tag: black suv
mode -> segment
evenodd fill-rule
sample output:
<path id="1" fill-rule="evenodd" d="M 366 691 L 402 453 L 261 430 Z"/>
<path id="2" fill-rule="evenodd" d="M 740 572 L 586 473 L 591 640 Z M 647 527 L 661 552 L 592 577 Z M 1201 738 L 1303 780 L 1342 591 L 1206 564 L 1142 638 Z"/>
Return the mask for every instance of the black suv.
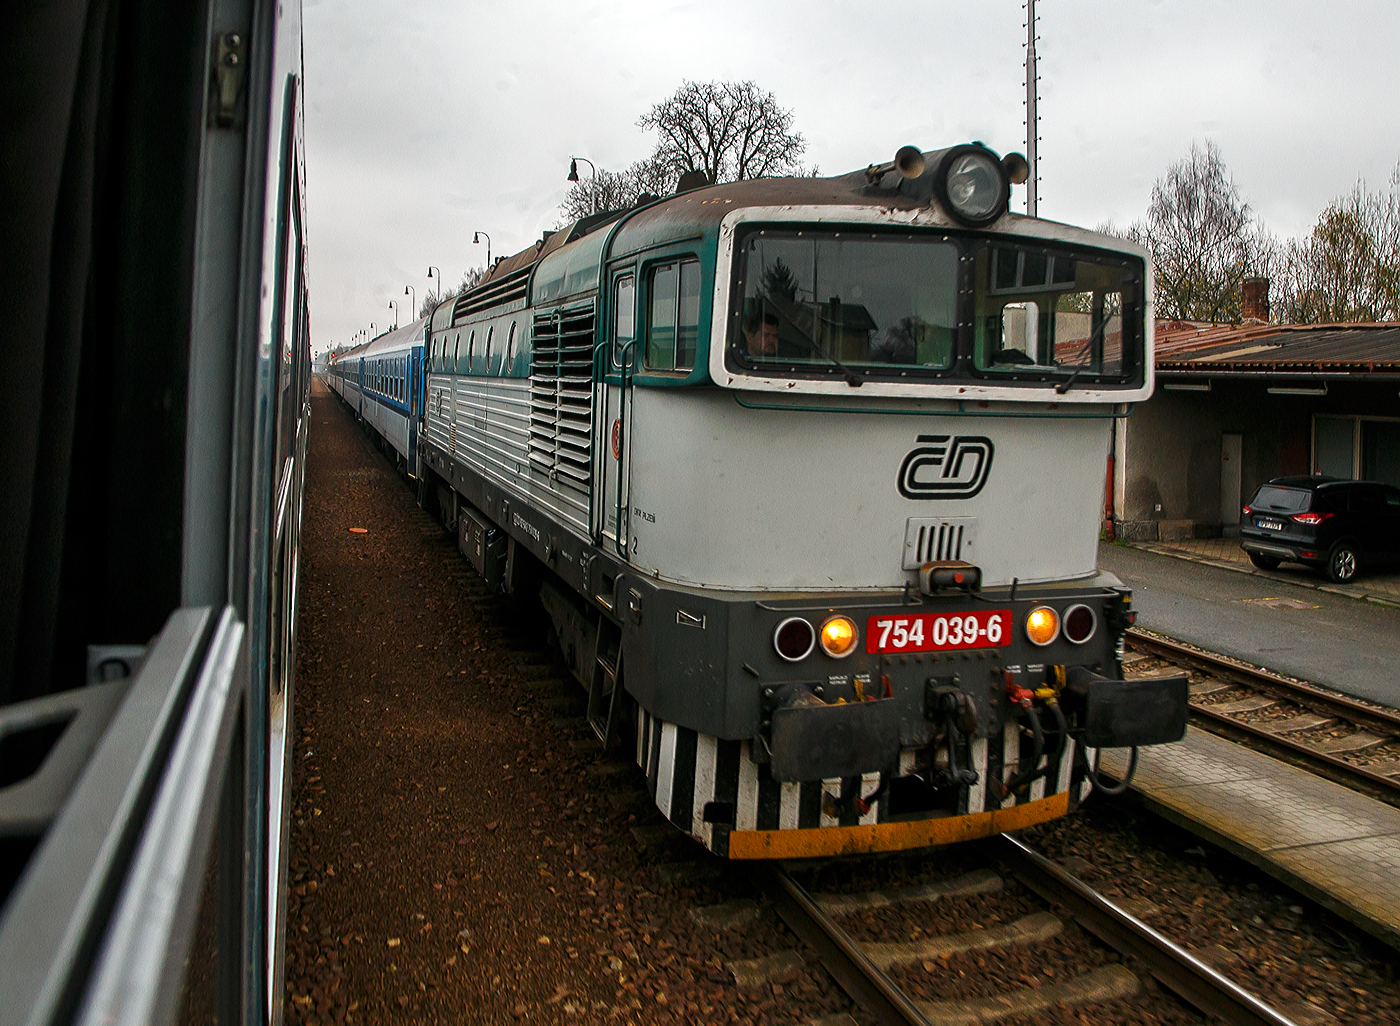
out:
<path id="1" fill-rule="evenodd" d="M 1260 487 L 1244 507 L 1240 526 L 1241 545 L 1255 566 L 1270 571 L 1286 559 L 1322 568 L 1334 583 L 1353 579 L 1359 568 L 1400 559 L 1400 489 L 1379 483 L 1345 480 L 1322 476 L 1277 478 Z"/>

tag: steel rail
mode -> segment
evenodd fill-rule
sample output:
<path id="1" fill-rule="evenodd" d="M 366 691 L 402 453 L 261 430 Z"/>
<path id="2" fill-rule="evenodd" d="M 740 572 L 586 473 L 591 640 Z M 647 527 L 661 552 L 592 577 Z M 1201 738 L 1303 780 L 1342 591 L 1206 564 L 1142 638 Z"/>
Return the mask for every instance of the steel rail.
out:
<path id="1" fill-rule="evenodd" d="M 1377 773 L 1363 766 L 1350 763 L 1332 754 L 1320 751 L 1288 738 L 1205 707 L 1191 705 L 1188 714 L 1203 729 L 1234 741 L 1241 742 L 1314 774 L 1400 808 L 1400 781 Z"/>
<path id="2" fill-rule="evenodd" d="M 1320 706 L 1337 715 L 1364 726 L 1372 726 L 1391 734 L 1400 735 L 1400 713 L 1371 706 L 1305 682 L 1295 681 L 1281 675 L 1220 654 L 1204 652 L 1168 638 L 1152 635 L 1134 627 L 1127 630 L 1127 640 L 1133 647 L 1151 651 L 1169 658 L 1195 664 L 1196 668 L 1209 672 L 1234 676 L 1240 683 L 1265 690 L 1290 700 Z"/>
<path id="3" fill-rule="evenodd" d="M 1019 880 L 1044 899 L 1065 909 L 1080 926 L 1120 953 L 1141 959 L 1158 981 L 1201 1012 L 1237 1026 L 1295 1026 L 1290 1020 L 1139 920 L 1113 904 L 1050 861 L 1006 834 L 985 842 L 998 859 L 1002 861 Z"/>
<path id="4" fill-rule="evenodd" d="M 1400 735 L 1400 714 L 1372 708 L 1347 698 L 1217 654 L 1201 652 L 1171 640 L 1145 634 L 1134 628 L 1128 632 L 1133 645 L 1244 684 L 1304 705 L 1316 707 L 1364 727 L 1371 727 L 1393 736 Z M 1203 729 L 1251 747 L 1322 777 L 1400 808 L 1400 781 L 1248 722 L 1214 710 L 1209 705 L 1190 704 L 1189 717 Z"/>
<path id="5" fill-rule="evenodd" d="M 878 968 L 836 923 L 822 911 L 802 887 L 783 869 L 775 865 L 772 870 L 775 885 L 768 889 L 779 914 L 798 937 L 816 951 L 826 969 L 849 996 L 864 1009 L 874 1015 L 881 1026 L 931 1026 L 928 1020 L 888 976 Z"/>

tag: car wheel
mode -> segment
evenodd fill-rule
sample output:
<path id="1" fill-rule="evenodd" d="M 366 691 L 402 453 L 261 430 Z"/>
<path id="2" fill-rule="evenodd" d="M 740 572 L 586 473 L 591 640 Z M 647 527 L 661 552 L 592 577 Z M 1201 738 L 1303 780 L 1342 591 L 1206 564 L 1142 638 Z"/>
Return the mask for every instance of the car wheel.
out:
<path id="1" fill-rule="evenodd" d="M 1269 571 L 1276 569 L 1280 563 L 1279 559 L 1274 557 L 1254 552 L 1248 552 L 1249 561 L 1258 569 Z"/>
<path id="2" fill-rule="evenodd" d="M 1338 583 L 1344 583 L 1354 578 L 1358 565 L 1357 557 L 1354 547 L 1348 543 L 1343 542 L 1337 544 L 1330 552 L 1326 566 L 1327 577 L 1332 581 Z"/>

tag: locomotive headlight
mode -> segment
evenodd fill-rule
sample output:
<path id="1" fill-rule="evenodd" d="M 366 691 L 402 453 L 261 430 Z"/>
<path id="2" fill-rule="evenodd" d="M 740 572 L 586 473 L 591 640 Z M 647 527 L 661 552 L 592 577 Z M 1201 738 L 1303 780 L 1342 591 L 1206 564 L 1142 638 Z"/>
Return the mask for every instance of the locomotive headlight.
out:
<path id="1" fill-rule="evenodd" d="M 979 146 L 956 147 L 944 161 L 942 171 L 935 182 L 940 199 L 951 214 L 958 220 L 973 226 L 985 225 L 999 217 L 1006 207 L 1009 196 L 1009 183 L 1001 164 L 992 152 Z"/>
<path id="2" fill-rule="evenodd" d="M 807 657 L 813 650 L 816 639 L 812 624 L 800 617 L 791 617 L 779 623 L 774 633 L 774 646 L 780 657 L 789 662 L 797 662 Z"/>
<path id="3" fill-rule="evenodd" d="M 1097 624 L 1097 619 L 1092 609 L 1086 605 L 1076 604 L 1067 610 L 1064 617 L 1064 634 L 1067 639 L 1076 644 L 1082 644 L 1091 638 L 1095 632 Z"/>
<path id="4" fill-rule="evenodd" d="M 1060 627 L 1059 615 L 1049 606 L 1041 606 L 1030 611 L 1025 622 L 1025 629 L 1028 639 L 1037 646 L 1044 646 L 1050 644 L 1058 635 Z"/>
<path id="5" fill-rule="evenodd" d="M 859 635 L 858 629 L 853 621 L 846 616 L 838 615 L 830 618 L 823 624 L 820 633 L 820 644 L 826 654 L 837 659 L 847 657 L 855 650 Z"/>

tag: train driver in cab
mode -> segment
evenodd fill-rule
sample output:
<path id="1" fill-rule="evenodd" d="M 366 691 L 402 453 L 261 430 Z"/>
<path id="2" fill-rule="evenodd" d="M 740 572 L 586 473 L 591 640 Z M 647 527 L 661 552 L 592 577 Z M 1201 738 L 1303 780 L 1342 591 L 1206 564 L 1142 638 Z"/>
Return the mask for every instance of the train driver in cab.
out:
<path id="1" fill-rule="evenodd" d="M 769 358 L 777 356 L 779 345 L 779 322 L 777 316 L 766 311 L 752 317 L 745 326 L 744 332 L 746 341 L 747 353 L 750 357 Z"/>

